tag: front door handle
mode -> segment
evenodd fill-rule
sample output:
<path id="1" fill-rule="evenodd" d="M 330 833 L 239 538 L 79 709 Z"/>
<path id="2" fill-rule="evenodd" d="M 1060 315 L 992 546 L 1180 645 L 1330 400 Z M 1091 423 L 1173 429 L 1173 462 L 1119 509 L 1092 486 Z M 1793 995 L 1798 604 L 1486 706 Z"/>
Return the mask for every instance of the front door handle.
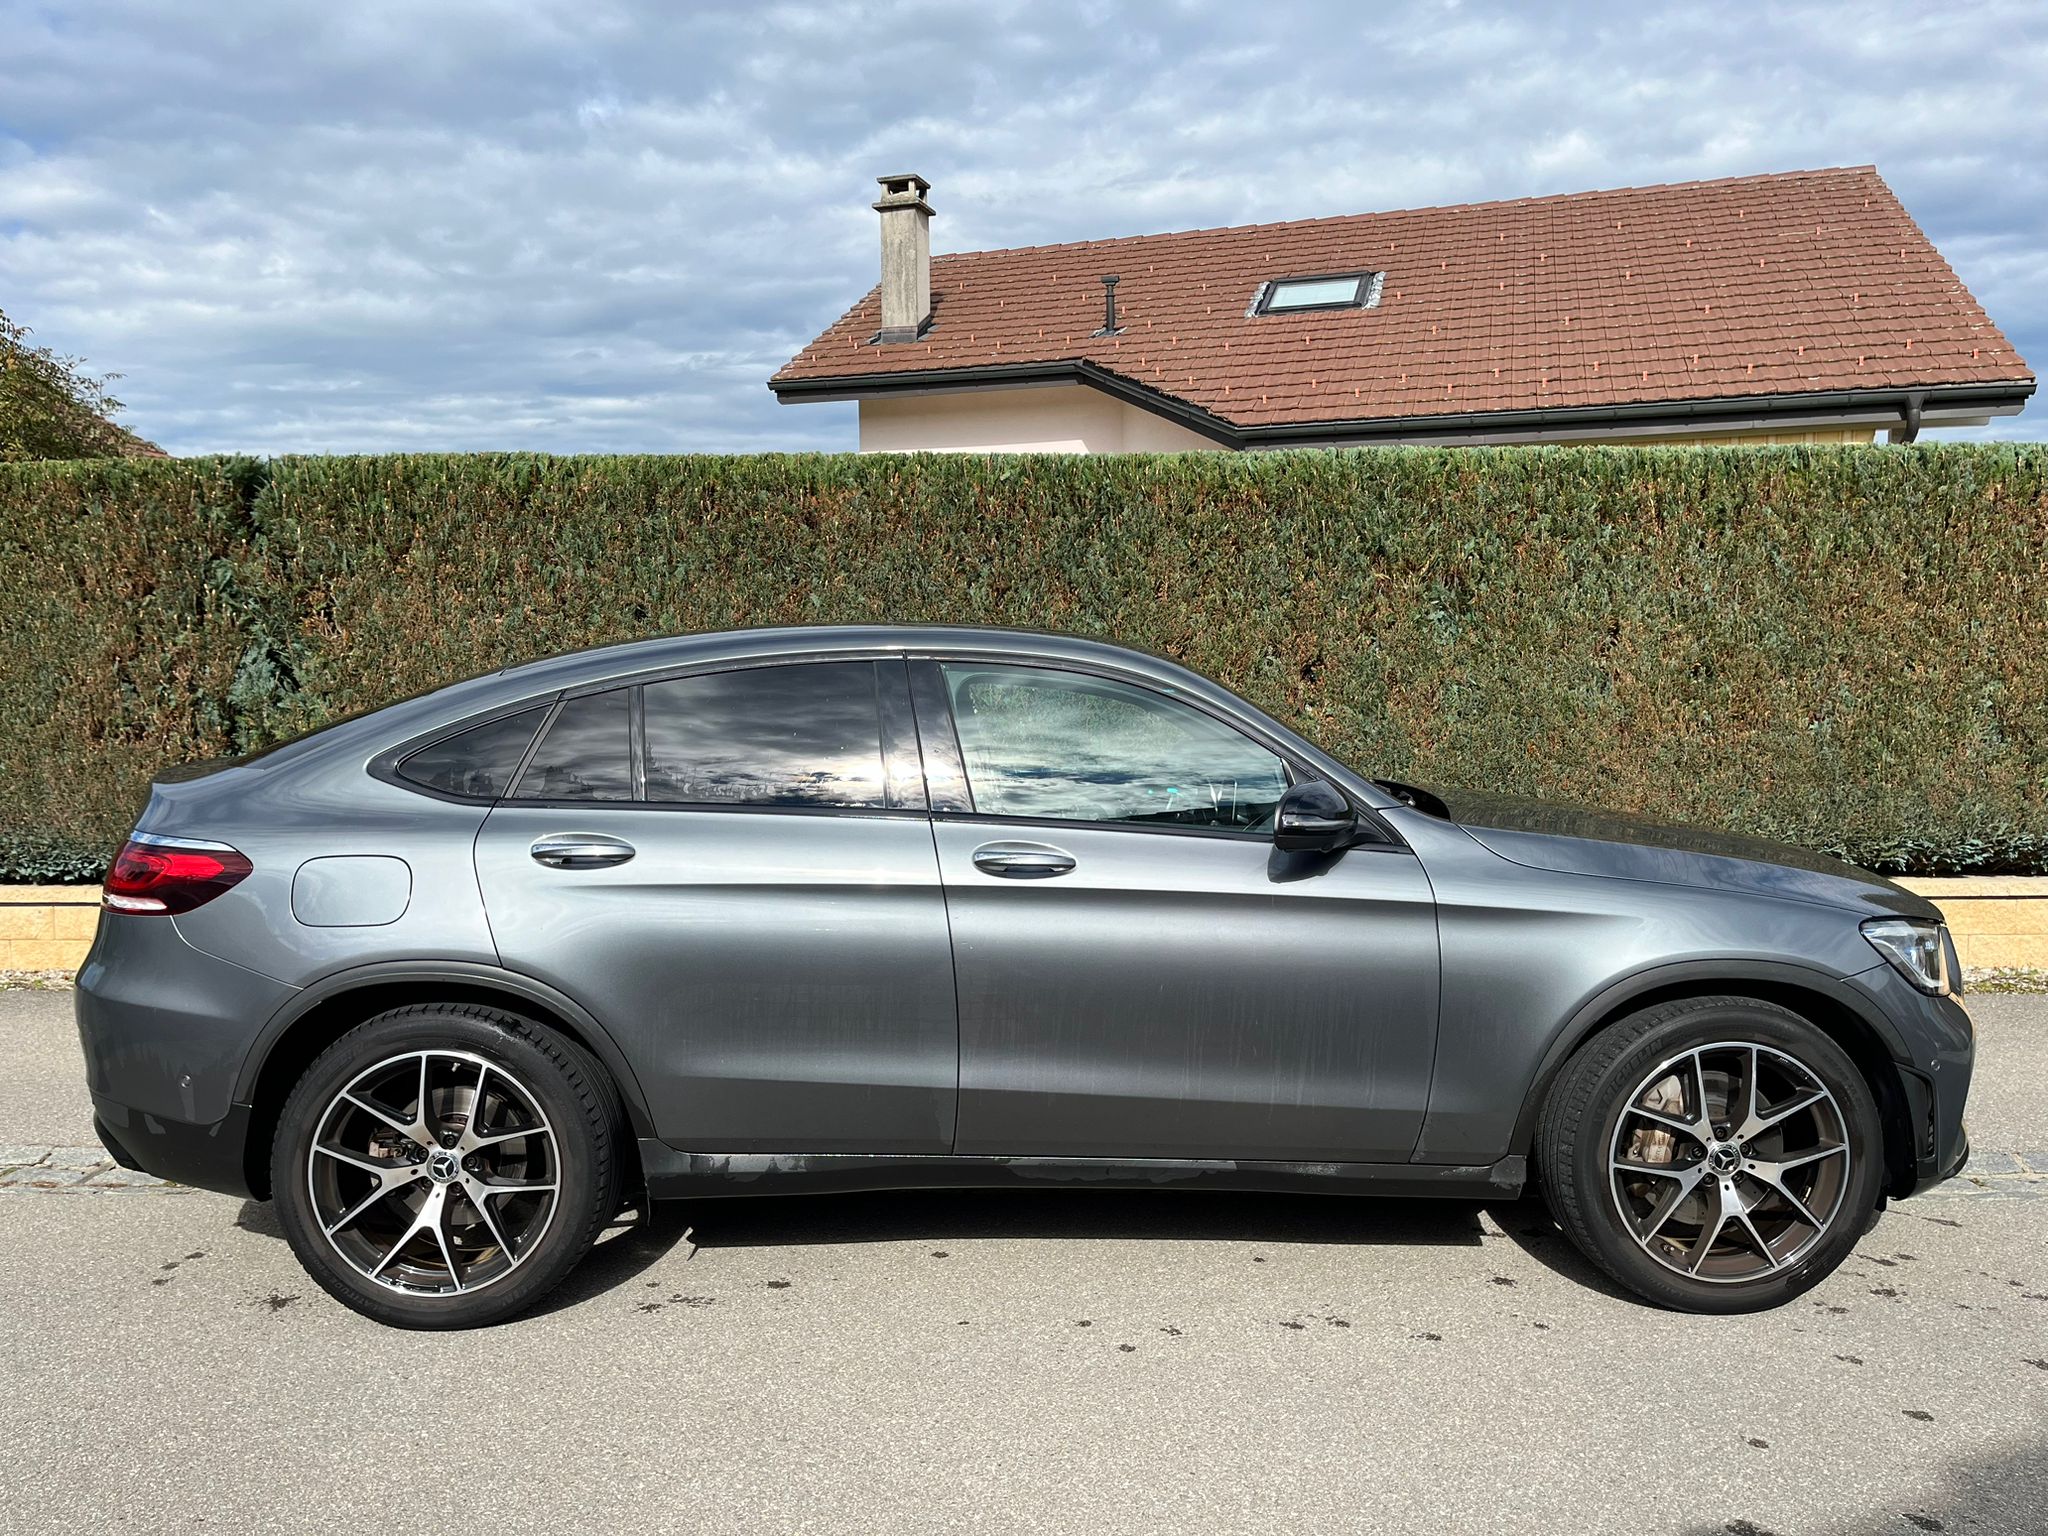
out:
<path id="1" fill-rule="evenodd" d="M 565 869 L 591 869 L 621 864 L 632 859 L 636 851 L 632 845 L 619 838 L 597 833 L 563 833 L 544 836 L 533 842 L 529 851 L 534 860 L 549 867 Z"/>
<path id="2" fill-rule="evenodd" d="M 1033 879 L 1063 875 L 1076 867 L 1076 860 L 1064 851 L 1049 845 L 1027 842 L 997 842 L 984 845 L 972 852 L 972 860 L 977 868 L 988 874 L 1010 878 Z"/>

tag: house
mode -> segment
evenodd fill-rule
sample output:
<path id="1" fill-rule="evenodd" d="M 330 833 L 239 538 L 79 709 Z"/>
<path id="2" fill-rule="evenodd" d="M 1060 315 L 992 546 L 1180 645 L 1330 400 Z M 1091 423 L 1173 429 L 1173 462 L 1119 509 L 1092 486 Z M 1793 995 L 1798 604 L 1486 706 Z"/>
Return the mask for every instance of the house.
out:
<path id="1" fill-rule="evenodd" d="M 1002 250 L 930 255 L 930 184 L 915 174 L 881 177 L 881 283 L 768 381 L 781 401 L 858 400 L 862 451 L 1123 451 L 1415 443 L 1912 441 L 1923 428 L 1974 425 L 2021 410 L 2035 377 L 1874 170 L 1863 166 Z"/>

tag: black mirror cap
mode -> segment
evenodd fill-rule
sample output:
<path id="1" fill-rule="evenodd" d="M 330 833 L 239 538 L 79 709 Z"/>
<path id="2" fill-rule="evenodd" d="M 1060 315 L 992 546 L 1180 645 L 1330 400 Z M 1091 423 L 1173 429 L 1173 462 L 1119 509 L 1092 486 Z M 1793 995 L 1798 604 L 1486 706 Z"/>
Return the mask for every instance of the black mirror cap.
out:
<path id="1" fill-rule="evenodd" d="M 1360 829 L 1357 815 L 1347 799 L 1333 787 L 1319 780 L 1292 785 L 1283 795 L 1276 812 L 1274 844 L 1280 851 L 1324 853 L 1339 851 L 1357 841 Z"/>

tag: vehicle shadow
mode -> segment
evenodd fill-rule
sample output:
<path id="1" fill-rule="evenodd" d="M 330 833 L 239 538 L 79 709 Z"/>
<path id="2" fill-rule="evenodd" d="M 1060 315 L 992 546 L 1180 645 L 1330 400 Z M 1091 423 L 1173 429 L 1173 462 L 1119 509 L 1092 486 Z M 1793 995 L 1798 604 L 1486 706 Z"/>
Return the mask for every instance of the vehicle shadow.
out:
<path id="1" fill-rule="evenodd" d="M 651 1219 L 646 1211 L 625 1212 L 601 1234 L 595 1247 L 561 1284 L 521 1315 L 525 1319 L 540 1318 L 626 1286 L 667 1258 L 679 1246 L 687 1248 L 688 1224 L 669 1209 L 657 1205 Z"/>
<path id="2" fill-rule="evenodd" d="M 1537 1198 L 1482 1203 L 1469 1200 L 1174 1190 L 994 1189 L 725 1198 L 657 1208 L 657 1219 L 686 1220 L 693 1225 L 692 1242 L 705 1250 L 873 1242 L 997 1239 L 1201 1241 L 1478 1248 L 1490 1233 L 1484 1217 L 1513 1245 L 1554 1274 L 1610 1299 L 1653 1310 L 1653 1304 L 1614 1284 L 1579 1252 Z"/>
<path id="3" fill-rule="evenodd" d="M 1116 1190 L 1067 1188 L 915 1191 L 721 1198 L 676 1205 L 668 1219 L 684 1218 L 693 1225 L 693 1242 L 706 1249 L 884 1242 L 995 1239 L 1206 1241 L 1370 1245 L 1476 1246 L 1481 1242 L 1480 1205 L 1462 1201 L 1169 1190 Z"/>
<path id="4" fill-rule="evenodd" d="M 1505 1237 L 1526 1255 L 1558 1276 L 1610 1299 L 1649 1310 L 1659 1310 L 1655 1304 L 1615 1284 L 1580 1252 L 1557 1224 L 1539 1197 L 1529 1196 L 1517 1201 L 1490 1202 L 1483 1208 Z"/>
<path id="5" fill-rule="evenodd" d="M 1922 1485 L 1914 1494 L 1872 1491 L 1860 1502 L 1819 1523 L 1801 1523 L 1796 1529 L 1811 1536 L 1864 1536 L 1875 1531 L 1941 1531 L 2042 1532 L 2041 1510 L 2048 1507 L 2048 1435 L 2021 1425 L 1991 1445 L 1958 1452 L 1907 1482 Z M 1677 1536 L 1727 1536 L 1738 1531 L 1765 1534 L 1779 1527 L 1766 1496 L 1751 1503 L 1730 1503 L 1728 1509 L 1744 1511 L 1734 1518 L 1719 1512 L 1704 1519 L 1693 1517 L 1673 1529 Z M 1885 1455 L 1873 1440 L 1870 1454 L 1874 1464 Z M 1872 1477 L 1869 1482 L 1880 1485 L 1898 1480 Z M 1769 1524 L 1749 1517 L 1756 1514 L 1769 1516 Z"/>
<path id="6" fill-rule="evenodd" d="M 672 1207 L 659 1206 L 651 1219 L 645 1210 L 625 1210 L 601 1233 L 595 1248 L 561 1285 L 522 1315 L 540 1317 L 627 1285 L 658 1263 L 687 1238 L 689 1225 Z M 273 1204 L 245 1199 L 238 1210 L 235 1225 L 240 1230 L 281 1241 L 285 1238 Z"/>
<path id="7" fill-rule="evenodd" d="M 1504 1202 L 1170 1190 L 992 1189 L 745 1196 L 655 1204 L 651 1211 L 622 1212 L 583 1263 L 528 1316 L 544 1315 L 629 1285 L 677 1249 L 734 1250 L 889 1242 L 942 1243 L 1006 1239 L 1073 1241 L 1103 1240 L 1478 1248 L 1490 1233 L 1485 1217 L 1517 1248 L 1560 1277 L 1621 1302 L 1649 1305 L 1612 1284 L 1581 1256 L 1537 1201 Z M 240 1229 L 280 1240 L 284 1237 L 271 1204 L 245 1200 L 235 1222 Z"/>

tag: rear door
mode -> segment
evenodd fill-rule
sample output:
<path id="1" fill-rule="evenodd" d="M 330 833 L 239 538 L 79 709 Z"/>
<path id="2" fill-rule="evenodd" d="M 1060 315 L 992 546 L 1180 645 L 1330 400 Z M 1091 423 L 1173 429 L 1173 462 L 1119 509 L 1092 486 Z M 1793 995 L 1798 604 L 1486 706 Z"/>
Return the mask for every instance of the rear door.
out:
<path id="1" fill-rule="evenodd" d="M 491 812 L 477 840 L 477 874 L 503 963 L 562 989 L 604 1023 L 634 1065 L 664 1141 L 688 1151 L 947 1152 L 952 1145 L 957 1084 L 957 1034 L 946 915 L 918 766 L 904 664 L 894 659 L 791 662 L 714 670 L 565 698 L 557 707 L 510 795 Z"/>
<path id="2" fill-rule="evenodd" d="M 1279 854 L 1270 841 L 1273 807 L 1296 772 L 1275 752 L 1194 704 L 1124 680 L 1039 665 L 953 660 L 914 662 L 914 687 L 953 935 L 961 1029 L 960 1153 L 1083 1157 L 1405 1162 L 1417 1144 L 1437 1033 L 1438 953 L 1434 903 L 1418 860 L 1398 845 L 1354 849 L 1336 857 Z"/>

